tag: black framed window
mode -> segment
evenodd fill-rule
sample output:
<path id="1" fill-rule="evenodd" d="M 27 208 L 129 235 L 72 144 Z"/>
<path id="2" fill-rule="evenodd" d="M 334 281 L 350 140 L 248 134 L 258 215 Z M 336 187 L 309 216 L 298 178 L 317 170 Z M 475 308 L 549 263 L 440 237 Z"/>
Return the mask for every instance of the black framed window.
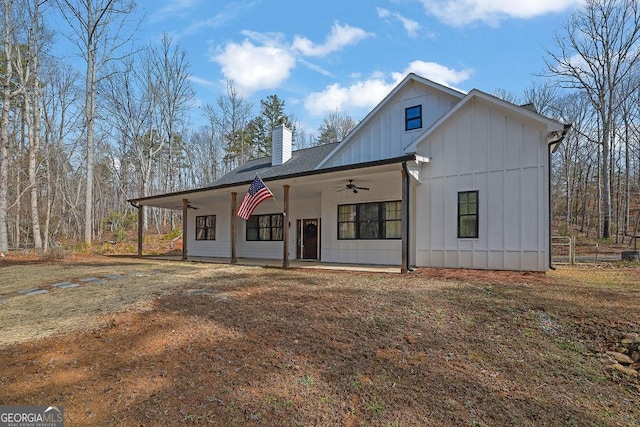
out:
<path id="1" fill-rule="evenodd" d="M 458 193 L 458 238 L 478 238 L 478 191 L 467 191 Z"/>
<path id="2" fill-rule="evenodd" d="M 402 237 L 402 205 L 401 201 L 394 201 L 392 202 L 386 202 L 384 213 L 385 216 L 383 224 L 383 235 L 389 239 L 398 239 Z"/>
<path id="3" fill-rule="evenodd" d="M 392 201 L 388 202 L 378 202 L 342 205 L 338 205 L 338 240 L 352 240 L 397 239 L 401 238 L 402 209 L 402 205 L 401 201 Z"/>
<path id="4" fill-rule="evenodd" d="M 283 214 L 269 214 L 267 215 L 253 215 L 246 223 L 246 241 L 283 241 Z"/>
<path id="5" fill-rule="evenodd" d="M 422 108 L 421 104 L 416 106 L 405 108 L 405 130 L 408 131 L 416 129 L 422 128 Z"/>
<path id="6" fill-rule="evenodd" d="M 353 204 L 349 205 L 338 205 L 338 239 L 356 239 L 356 225 L 357 205 Z"/>
<path id="7" fill-rule="evenodd" d="M 207 215 L 205 216 L 196 216 L 196 240 L 216 240 L 216 215 Z"/>

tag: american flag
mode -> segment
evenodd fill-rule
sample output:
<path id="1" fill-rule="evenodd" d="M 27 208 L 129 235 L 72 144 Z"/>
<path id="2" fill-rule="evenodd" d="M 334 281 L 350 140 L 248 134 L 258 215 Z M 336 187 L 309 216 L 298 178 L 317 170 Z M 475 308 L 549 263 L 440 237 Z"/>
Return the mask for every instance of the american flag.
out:
<path id="1" fill-rule="evenodd" d="M 272 193 L 265 185 L 258 175 L 251 184 L 238 209 L 237 215 L 241 218 L 248 220 L 257 206 L 266 199 L 274 197 Z"/>

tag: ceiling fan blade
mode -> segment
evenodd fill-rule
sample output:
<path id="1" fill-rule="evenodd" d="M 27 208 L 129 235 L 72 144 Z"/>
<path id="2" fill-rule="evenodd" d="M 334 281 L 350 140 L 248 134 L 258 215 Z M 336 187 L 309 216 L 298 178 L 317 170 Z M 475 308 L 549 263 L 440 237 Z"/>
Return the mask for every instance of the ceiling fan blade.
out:
<path id="1" fill-rule="evenodd" d="M 191 205 L 192 204 L 188 204 L 187 207 L 189 209 L 198 210 L 201 208 Z M 183 205 L 178 205 L 180 206 L 175 206 L 170 208 L 170 209 L 175 210 L 179 210 L 183 209 Z"/>

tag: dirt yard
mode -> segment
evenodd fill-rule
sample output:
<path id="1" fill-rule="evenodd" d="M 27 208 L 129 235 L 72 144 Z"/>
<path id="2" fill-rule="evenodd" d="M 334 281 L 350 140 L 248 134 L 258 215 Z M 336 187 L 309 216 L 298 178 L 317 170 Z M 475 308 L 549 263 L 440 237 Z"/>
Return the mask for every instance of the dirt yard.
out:
<path id="1" fill-rule="evenodd" d="M 307 270 L 290 270 L 102 257 L 70 257 L 53 263 L 7 257 L 0 261 L 0 405 L 56 405 L 64 407 L 66 426 L 256 425 L 299 426 L 640 426 L 640 378 L 617 371 L 606 352 L 616 350 L 624 337 L 640 334 L 640 268 L 636 266 L 564 267 L 546 274 L 421 269 L 408 275 Z M 26 295 L 42 289 L 48 293 Z"/>

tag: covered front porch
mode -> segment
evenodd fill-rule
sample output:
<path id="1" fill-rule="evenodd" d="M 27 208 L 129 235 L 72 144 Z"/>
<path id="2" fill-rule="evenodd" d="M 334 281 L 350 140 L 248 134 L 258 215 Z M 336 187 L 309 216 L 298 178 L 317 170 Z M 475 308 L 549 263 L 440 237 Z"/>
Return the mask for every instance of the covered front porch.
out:
<path id="1" fill-rule="evenodd" d="M 253 214 L 264 219 L 271 217 L 272 238 L 263 239 L 262 234 L 249 234 L 250 226 L 246 221 L 237 217 L 236 212 L 251 181 L 224 183 L 212 187 L 132 200 L 132 204 L 138 208 L 138 255 L 143 256 L 144 207 L 152 207 L 181 210 L 183 218 L 183 241 L 182 256 L 163 257 L 167 259 L 294 268 L 362 269 L 361 271 L 407 272 L 410 268 L 410 257 L 414 257 L 408 240 L 412 232 L 409 219 L 416 209 L 411 203 L 411 174 L 407 169 L 408 157 L 381 162 L 375 162 L 306 173 L 281 176 L 274 179 L 262 178 L 275 197 L 260 204 Z M 342 223 L 338 213 L 340 206 L 380 205 L 380 231 L 392 222 L 384 213 L 385 204 L 394 205 L 394 235 L 343 237 L 340 230 Z M 203 233 L 200 226 L 206 221 L 212 227 Z M 246 176 L 255 176 L 259 169 L 253 166 Z M 211 231 L 212 235 L 210 240 L 200 238 Z M 363 224 L 362 230 L 370 231 L 369 224 Z M 350 187 L 353 182 L 359 187 Z"/>

